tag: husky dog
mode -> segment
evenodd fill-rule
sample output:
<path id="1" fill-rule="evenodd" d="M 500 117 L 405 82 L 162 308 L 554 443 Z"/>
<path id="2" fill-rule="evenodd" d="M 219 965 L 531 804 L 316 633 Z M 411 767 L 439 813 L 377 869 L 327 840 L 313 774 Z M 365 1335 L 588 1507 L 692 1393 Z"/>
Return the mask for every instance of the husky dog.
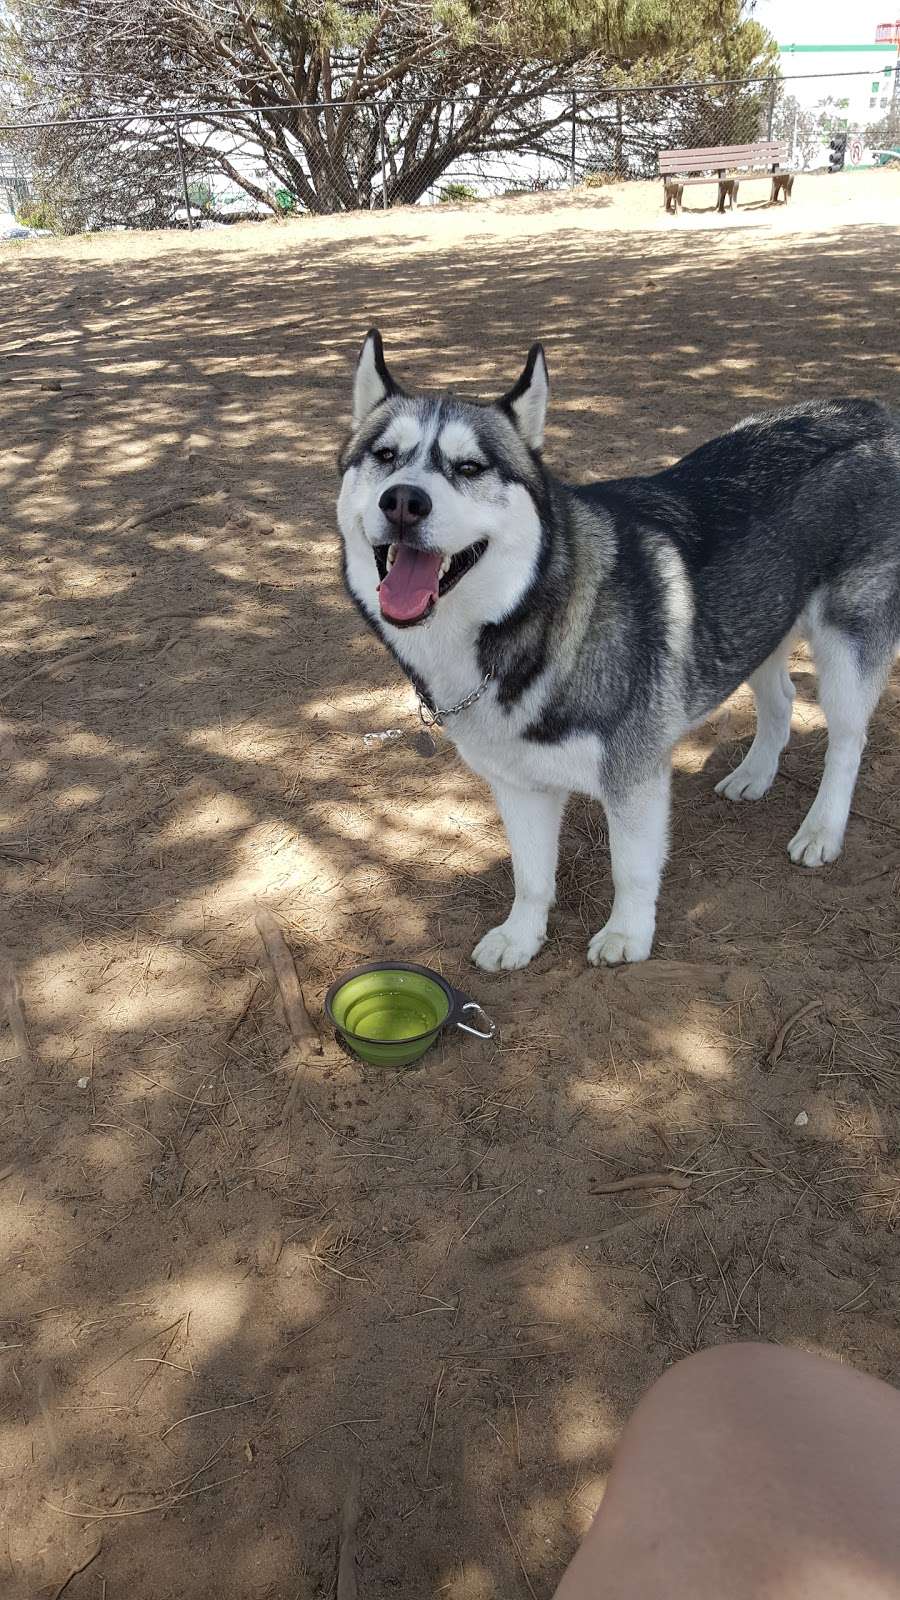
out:
<path id="1" fill-rule="evenodd" d="M 549 384 L 543 349 L 534 344 L 516 385 L 493 404 L 407 394 L 389 373 L 377 329 L 363 343 L 354 378 L 351 432 L 342 449 L 338 510 L 348 591 L 472 769 L 490 783 L 508 834 L 516 891 L 510 915 L 477 943 L 472 959 L 487 971 L 524 967 L 541 948 L 554 895 L 560 825 L 570 791 L 598 798 L 607 814 L 614 894 L 610 918 L 588 943 L 592 964 L 642 961 L 651 954 L 659 885 L 667 851 L 672 747 L 746 680 L 755 694 L 758 727 L 747 755 L 716 791 L 734 801 L 759 799 L 772 785 L 790 731 L 793 688 L 787 665 L 793 640 L 800 634 L 811 643 L 829 735 L 824 775 L 810 810 L 787 847 L 792 862 L 811 868 L 833 861 L 840 853 L 868 723 L 900 646 L 900 419 L 879 403 L 856 399 L 806 403 L 747 420 L 660 473 L 570 487 L 552 477 L 541 457 Z"/>

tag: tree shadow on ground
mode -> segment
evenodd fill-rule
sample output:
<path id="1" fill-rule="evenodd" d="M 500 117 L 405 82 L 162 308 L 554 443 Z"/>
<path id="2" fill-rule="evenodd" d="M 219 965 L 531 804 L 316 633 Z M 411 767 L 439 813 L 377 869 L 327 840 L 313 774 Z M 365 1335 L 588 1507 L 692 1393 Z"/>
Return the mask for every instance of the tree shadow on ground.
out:
<path id="1" fill-rule="evenodd" d="M 587 1523 L 622 1423 L 643 1387 L 681 1353 L 723 1340 L 760 1336 L 830 1350 L 888 1378 L 896 1371 L 898 974 L 897 681 L 878 710 L 844 859 L 823 875 L 791 870 L 783 852 L 819 776 L 822 735 L 807 665 L 798 658 L 798 733 L 773 794 L 754 808 L 733 808 L 710 792 L 753 730 L 745 696 L 679 750 L 673 842 L 656 961 L 636 972 L 593 973 L 583 950 L 609 899 L 603 823 L 595 808 L 575 801 L 566 822 L 559 907 L 547 948 L 527 973 L 489 980 L 468 968 L 468 951 L 510 895 L 504 843 L 488 797 L 447 750 L 423 764 L 405 742 L 372 757 L 361 743 L 367 729 L 412 725 L 410 693 L 340 593 L 333 472 L 355 350 L 367 325 L 381 323 L 405 378 L 476 393 L 505 389 L 532 338 L 545 339 L 555 386 L 548 455 L 571 478 L 658 468 L 751 409 L 833 392 L 892 394 L 897 230 L 847 229 L 809 238 L 583 235 L 573 226 L 553 241 L 485 243 L 443 254 L 362 241 L 192 253 L 188 240 L 139 260 L 10 259 L 1 359 L 4 631 L 0 668 L 5 948 L 20 977 L 33 1057 L 0 1033 L 0 1231 L 6 1243 L 1 1310 L 3 1560 L 13 1594 L 50 1590 L 102 1532 L 103 1551 L 68 1592 L 287 1597 L 331 1593 L 343 1497 L 356 1459 L 364 1472 L 360 1559 L 367 1594 L 485 1599 L 529 1585 L 548 1595 Z M 501 1024 L 495 1047 L 447 1037 L 417 1072 L 386 1078 L 327 1045 L 297 1076 L 274 993 L 260 968 L 252 905 L 260 895 L 278 908 L 314 1008 L 335 972 L 387 950 L 425 960 L 476 993 Z M 602 1181 L 650 1169 L 689 1178 L 690 1188 L 602 1195 Z"/>

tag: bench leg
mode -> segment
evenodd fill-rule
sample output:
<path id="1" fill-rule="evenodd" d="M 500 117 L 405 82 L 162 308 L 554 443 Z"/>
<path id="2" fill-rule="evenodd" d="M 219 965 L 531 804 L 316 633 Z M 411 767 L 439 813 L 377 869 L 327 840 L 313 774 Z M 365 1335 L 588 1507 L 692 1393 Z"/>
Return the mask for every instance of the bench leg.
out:
<path id="1" fill-rule="evenodd" d="M 739 188 L 739 180 L 731 178 L 721 178 L 719 182 L 719 199 L 717 209 L 723 215 L 726 208 L 726 201 L 734 210 Z"/>

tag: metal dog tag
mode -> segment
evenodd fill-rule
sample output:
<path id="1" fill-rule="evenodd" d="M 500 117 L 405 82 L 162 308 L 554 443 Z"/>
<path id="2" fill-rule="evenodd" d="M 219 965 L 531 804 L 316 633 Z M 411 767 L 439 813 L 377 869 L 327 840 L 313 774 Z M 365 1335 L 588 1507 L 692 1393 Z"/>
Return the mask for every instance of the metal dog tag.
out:
<path id="1" fill-rule="evenodd" d="M 431 758 L 436 754 L 437 748 L 436 742 L 430 733 L 423 729 L 410 739 L 412 746 L 417 755 L 423 758 Z"/>

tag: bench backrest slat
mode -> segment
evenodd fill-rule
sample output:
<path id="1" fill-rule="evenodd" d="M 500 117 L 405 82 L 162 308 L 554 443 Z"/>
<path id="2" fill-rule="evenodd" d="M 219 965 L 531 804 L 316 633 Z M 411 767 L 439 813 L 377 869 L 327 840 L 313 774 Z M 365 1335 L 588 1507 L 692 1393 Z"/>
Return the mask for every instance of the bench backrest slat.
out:
<path id="1" fill-rule="evenodd" d="M 758 164 L 767 166 L 782 162 L 787 158 L 788 147 L 786 141 L 759 141 L 740 145 L 670 150 L 659 152 L 659 174 L 694 171 L 700 169 L 715 169 Z"/>

